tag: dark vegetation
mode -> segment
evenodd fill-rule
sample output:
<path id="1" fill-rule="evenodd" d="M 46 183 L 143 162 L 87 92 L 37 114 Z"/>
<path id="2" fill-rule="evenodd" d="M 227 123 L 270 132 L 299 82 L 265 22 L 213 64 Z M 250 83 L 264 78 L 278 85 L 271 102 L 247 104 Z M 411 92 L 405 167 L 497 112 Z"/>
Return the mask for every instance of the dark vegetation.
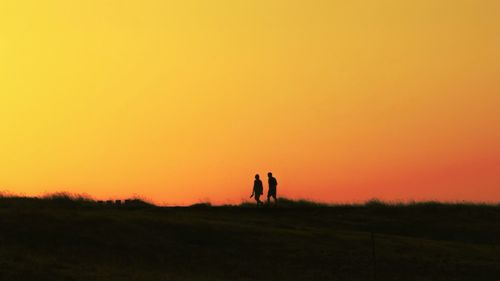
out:
<path id="1" fill-rule="evenodd" d="M 278 208 L 259 208 L 247 203 L 237 206 L 212 206 L 206 202 L 187 207 L 157 207 L 139 199 L 123 202 L 97 202 L 83 197 L 58 194 L 42 198 L 0 197 L 0 280 L 141 280 L 400 280 L 500 280 L 500 205 L 469 204 L 465 203 L 449 204 L 434 202 L 399 204 L 386 204 L 377 200 L 357 205 L 328 205 L 305 201 L 281 200 Z"/>

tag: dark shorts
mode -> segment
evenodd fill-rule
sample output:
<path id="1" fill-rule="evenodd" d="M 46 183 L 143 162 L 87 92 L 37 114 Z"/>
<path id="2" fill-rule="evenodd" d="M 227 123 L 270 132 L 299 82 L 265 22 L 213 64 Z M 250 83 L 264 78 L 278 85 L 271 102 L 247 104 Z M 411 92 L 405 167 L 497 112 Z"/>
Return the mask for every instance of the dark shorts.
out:
<path id="1" fill-rule="evenodd" d="M 268 198 L 271 197 L 276 198 L 276 189 L 272 190 L 271 188 L 268 192 L 267 196 Z"/>

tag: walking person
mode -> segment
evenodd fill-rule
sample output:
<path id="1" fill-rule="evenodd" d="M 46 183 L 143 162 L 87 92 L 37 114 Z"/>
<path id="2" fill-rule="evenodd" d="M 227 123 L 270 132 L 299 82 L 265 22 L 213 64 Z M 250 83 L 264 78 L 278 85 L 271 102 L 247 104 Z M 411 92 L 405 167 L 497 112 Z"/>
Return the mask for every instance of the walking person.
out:
<path id="1" fill-rule="evenodd" d="M 277 200 L 277 187 L 278 183 L 275 177 L 274 178 L 271 172 L 269 172 L 268 175 L 268 181 L 269 187 L 267 197 L 267 201 L 269 205 L 271 196 L 274 200 L 274 204 L 277 205 L 278 201 Z"/>
<path id="2" fill-rule="evenodd" d="M 260 176 L 257 174 L 255 177 L 253 189 L 252 194 L 250 197 L 250 198 L 254 197 L 258 206 L 263 204 L 263 203 L 260 199 L 260 197 L 263 193 L 263 184 L 261 180 L 260 181 Z"/>

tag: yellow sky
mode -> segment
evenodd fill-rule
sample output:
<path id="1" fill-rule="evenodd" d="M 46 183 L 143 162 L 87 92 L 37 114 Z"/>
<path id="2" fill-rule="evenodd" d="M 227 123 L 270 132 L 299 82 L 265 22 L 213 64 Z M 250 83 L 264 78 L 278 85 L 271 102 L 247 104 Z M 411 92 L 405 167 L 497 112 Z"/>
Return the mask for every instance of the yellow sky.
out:
<path id="1" fill-rule="evenodd" d="M 365 200 L 374 197 L 389 199 L 500 200 L 500 54 L 500 2 L 492 0 L 355 1 L 315 0 L 311 1 L 157 0 L 65 0 L 23 1 L 0 2 L 0 190 L 31 195 L 64 190 L 77 193 L 87 193 L 97 198 L 124 197 L 137 193 L 160 203 L 185 204 L 207 199 L 217 202 L 235 202 L 250 195 L 253 174 L 273 171 L 279 179 L 279 194 L 325 201 Z"/>

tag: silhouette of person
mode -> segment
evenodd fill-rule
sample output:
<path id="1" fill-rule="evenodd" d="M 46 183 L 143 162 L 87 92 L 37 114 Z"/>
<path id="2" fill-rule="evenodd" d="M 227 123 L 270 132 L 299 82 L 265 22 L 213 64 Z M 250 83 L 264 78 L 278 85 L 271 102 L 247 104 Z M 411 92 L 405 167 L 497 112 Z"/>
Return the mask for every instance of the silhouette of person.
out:
<path id="1" fill-rule="evenodd" d="M 251 194 L 250 198 L 254 197 L 256 201 L 257 205 L 262 205 L 263 203 L 260 199 L 260 197 L 263 193 L 263 184 L 258 174 L 254 176 L 255 177 L 252 195 Z"/>
<path id="2" fill-rule="evenodd" d="M 269 172 L 268 175 L 268 181 L 269 187 L 267 197 L 267 201 L 269 205 L 270 201 L 271 196 L 274 200 L 275 205 L 277 205 L 278 201 L 277 200 L 277 187 L 278 183 L 275 177 L 274 178 L 271 172 Z"/>

